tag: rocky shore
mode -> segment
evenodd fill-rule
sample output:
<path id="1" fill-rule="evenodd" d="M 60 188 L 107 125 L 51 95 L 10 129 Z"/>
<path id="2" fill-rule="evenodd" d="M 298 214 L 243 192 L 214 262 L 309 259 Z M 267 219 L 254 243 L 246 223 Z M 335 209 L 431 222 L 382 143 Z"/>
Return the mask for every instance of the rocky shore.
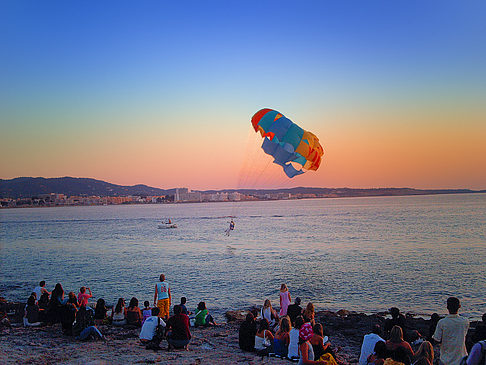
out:
<path id="1" fill-rule="evenodd" d="M 248 311 L 230 311 L 226 313 L 226 322 L 216 327 L 204 328 L 191 328 L 192 340 L 188 351 L 179 350 L 167 352 L 165 340 L 162 344 L 163 350 L 156 352 L 145 349 L 138 341 L 139 329 L 120 328 L 108 325 L 99 326 L 107 341 L 80 342 L 71 337 L 63 336 L 59 325 L 30 328 L 23 327 L 20 321 L 21 305 L 11 303 L 9 307 L 9 316 L 11 327 L 2 326 L 0 330 L 0 364 L 152 364 L 156 363 L 169 364 L 276 364 L 291 364 L 291 361 L 274 358 L 261 358 L 252 353 L 247 353 L 240 350 L 238 344 L 238 327 Z M 357 363 L 363 336 L 369 332 L 373 324 L 384 324 L 386 313 L 381 313 L 370 315 L 342 310 L 338 312 L 320 311 L 316 313 L 316 321 L 322 323 L 336 352 L 338 362 L 344 365 Z M 407 327 L 418 331 L 427 337 L 430 321 L 407 314 Z M 475 322 L 470 326 L 474 328 Z"/>

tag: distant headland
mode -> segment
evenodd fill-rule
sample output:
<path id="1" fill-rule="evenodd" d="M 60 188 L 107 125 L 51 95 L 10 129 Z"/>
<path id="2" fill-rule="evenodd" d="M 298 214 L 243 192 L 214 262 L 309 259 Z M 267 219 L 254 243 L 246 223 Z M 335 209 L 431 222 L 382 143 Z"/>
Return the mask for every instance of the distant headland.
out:
<path id="1" fill-rule="evenodd" d="M 280 200 L 314 198 L 365 197 L 378 196 L 398 196 L 444 194 L 486 193 L 486 190 L 454 189 L 425 189 L 403 188 L 370 188 L 366 189 L 348 188 L 333 188 L 301 187 L 278 189 L 232 189 L 197 191 L 192 191 L 187 188 L 162 189 L 140 184 L 132 186 L 122 186 L 95 179 L 87 178 L 62 177 L 58 178 L 28 177 L 19 177 L 12 179 L 0 179 L 0 207 L 4 208 L 15 207 L 70 206 L 85 205 L 150 204 L 200 202 L 244 201 L 267 200 Z"/>

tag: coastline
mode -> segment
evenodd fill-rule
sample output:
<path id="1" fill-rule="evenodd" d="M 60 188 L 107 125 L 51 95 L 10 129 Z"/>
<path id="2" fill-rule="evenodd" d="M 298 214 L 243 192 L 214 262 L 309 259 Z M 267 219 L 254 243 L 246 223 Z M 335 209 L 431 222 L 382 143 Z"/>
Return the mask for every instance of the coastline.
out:
<path id="1" fill-rule="evenodd" d="M 266 363 L 273 364 L 292 364 L 287 360 L 275 358 L 262 358 L 253 353 L 243 352 L 238 345 L 238 332 L 240 324 L 250 309 L 226 312 L 226 321 L 216 327 L 200 328 L 191 327 L 192 338 L 188 351 L 178 350 L 168 352 L 166 341 L 161 342 L 162 350 L 155 352 L 144 348 L 140 343 L 138 337 L 140 329 L 133 329 L 108 325 L 98 326 L 107 341 L 95 341 L 81 342 L 63 335 L 59 324 L 40 327 L 23 327 L 20 321 L 19 309 L 24 305 L 20 303 L 9 303 L 9 317 L 13 327 L 1 327 L 0 332 L 0 363 L 5 364 L 118 364 L 135 363 L 194 364 L 224 364 L 233 363 L 256 364 Z M 371 315 L 343 310 L 334 312 L 324 310 L 316 313 L 316 322 L 322 323 L 336 353 L 336 359 L 340 365 L 356 364 L 359 358 L 361 343 L 364 335 L 369 333 L 374 323 L 383 326 L 386 318 L 384 313 L 372 314 Z M 428 337 L 429 320 L 406 315 L 407 329 L 419 331 L 424 337 Z M 471 322 L 471 331 L 478 322 Z"/>

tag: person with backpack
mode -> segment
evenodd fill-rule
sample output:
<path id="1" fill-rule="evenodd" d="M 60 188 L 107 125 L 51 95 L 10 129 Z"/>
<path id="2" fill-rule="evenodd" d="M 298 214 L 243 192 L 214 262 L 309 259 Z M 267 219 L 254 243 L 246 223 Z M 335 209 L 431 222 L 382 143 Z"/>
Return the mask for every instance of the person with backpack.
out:
<path id="1" fill-rule="evenodd" d="M 165 330 L 166 324 L 159 316 L 159 307 L 155 307 L 151 309 L 151 316 L 146 319 L 143 324 L 139 336 L 139 338 L 142 344 L 146 345 L 148 349 L 149 348 L 155 349 L 158 348 L 160 343 L 163 338 Z"/>

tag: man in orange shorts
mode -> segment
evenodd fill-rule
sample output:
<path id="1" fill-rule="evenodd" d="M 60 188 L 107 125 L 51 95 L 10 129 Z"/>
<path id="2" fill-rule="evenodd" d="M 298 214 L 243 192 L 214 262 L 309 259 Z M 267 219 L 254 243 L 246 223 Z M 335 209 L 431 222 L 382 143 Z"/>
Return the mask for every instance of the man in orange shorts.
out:
<path id="1" fill-rule="evenodd" d="M 165 275 L 161 273 L 160 278 L 160 282 L 156 283 L 155 287 L 154 302 L 154 307 L 155 305 L 159 308 L 159 312 L 158 316 L 166 321 L 168 320 L 169 316 L 169 312 L 171 301 L 171 294 L 169 284 L 165 280 Z M 157 302 L 157 296 L 159 300 Z"/>

